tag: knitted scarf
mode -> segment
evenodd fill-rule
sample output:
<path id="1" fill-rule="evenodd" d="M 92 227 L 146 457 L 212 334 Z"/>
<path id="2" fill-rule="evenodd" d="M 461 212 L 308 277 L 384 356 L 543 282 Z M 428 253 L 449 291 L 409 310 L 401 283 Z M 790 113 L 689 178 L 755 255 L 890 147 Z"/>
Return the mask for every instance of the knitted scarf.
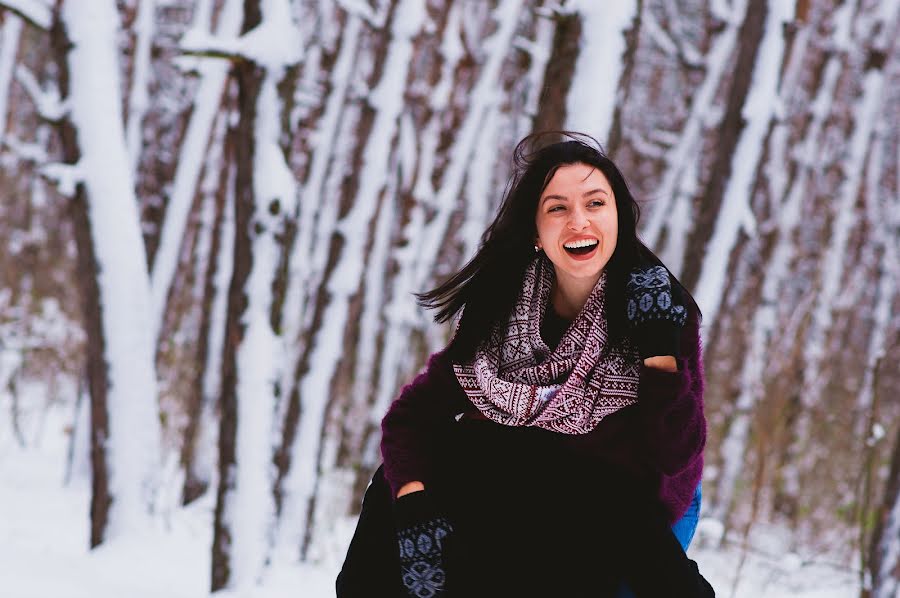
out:
<path id="1" fill-rule="evenodd" d="M 551 351 L 540 335 L 541 324 L 548 306 L 555 275 L 552 263 L 542 252 L 534 259 L 525 272 L 522 288 L 508 321 L 495 326 L 487 340 L 480 346 L 471 362 L 453 365 L 456 377 L 472 403 L 490 420 L 509 426 L 534 426 L 566 434 L 583 434 L 592 431 L 605 416 L 637 401 L 640 361 L 637 350 L 628 342 L 614 346 L 607 342 L 608 326 L 605 308 L 605 291 L 607 275 L 604 271 L 579 314 L 564 334 L 555 350 Z"/>

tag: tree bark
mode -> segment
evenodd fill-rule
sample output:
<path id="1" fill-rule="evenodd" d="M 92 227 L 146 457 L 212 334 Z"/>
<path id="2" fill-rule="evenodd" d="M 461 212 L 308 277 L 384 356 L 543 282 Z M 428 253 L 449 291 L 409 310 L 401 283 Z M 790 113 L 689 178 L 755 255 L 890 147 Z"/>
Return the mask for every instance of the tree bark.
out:
<path id="1" fill-rule="evenodd" d="M 216 295 L 223 291 L 216 287 L 215 280 L 218 272 L 217 267 L 222 238 L 224 213 L 230 169 L 228 150 L 222 156 L 222 171 L 218 188 L 214 198 L 215 206 L 215 214 L 211 241 L 208 255 L 209 261 L 204 277 L 201 321 L 198 335 L 192 395 L 188 401 L 188 423 L 185 429 L 182 442 L 181 461 L 185 474 L 182 496 L 182 504 L 187 504 L 202 495 L 207 489 L 209 480 L 197 472 L 195 466 L 195 457 L 198 429 L 206 423 L 202 421 L 205 401 L 212 401 L 217 390 L 205 388 L 206 366 L 209 362 L 210 340 L 212 329 L 213 306 Z M 213 163 L 206 166 L 213 167 Z"/>
<path id="2" fill-rule="evenodd" d="M 90 547 L 95 547 L 103 541 L 112 500 L 109 485 L 109 469 L 106 446 L 109 435 L 109 416 L 107 407 L 108 387 L 108 368 L 105 358 L 106 349 L 102 326 L 100 291 L 98 283 L 98 266 L 94 249 L 85 186 L 78 184 L 70 209 L 77 250 L 77 268 L 84 327 L 87 339 L 86 348 L 86 367 L 90 404 L 90 454 L 92 481 L 90 509 Z M 57 63 L 60 93 L 64 98 L 69 92 L 68 53 L 72 47 L 57 9 L 54 14 L 50 37 Z M 76 164 L 80 158 L 75 127 L 69 120 L 63 120 L 58 125 L 65 164 Z"/>
<path id="3" fill-rule="evenodd" d="M 724 116 L 719 129 L 716 155 L 709 178 L 704 185 L 704 191 L 696 210 L 695 224 L 687 240 L 686 256 L 703 256 L 706 252 L 706 247 L 714 231 L 716 219 L 724 199 L 724 192 L 731 174 L 732 161 L 744 124 L 742 111 L 750 89 L 754 63 L 757 59 L 759 47 L 762 40 L 768 7 L 766 0 L 750 0 L 746 18 L 739 31 L 739 49 Z M 687 259 L 680 281 L 689 289 L 695 288 L 699 279 L 702 259 Z"/>
<path id="4" fill-rule="evenodd" d="M 548 62 L 538 105 L 538 112 L 535 117 L 533 127 L 534 132 L 558 130 L 562 129 L 566 120 L 566 101 L 574 73 L 582 32 L 580 16 L 576 13 L 555 16 L 556 25 L 551 56 Z"/>
<path id="5" fill-rule="evenodd" d="M 237 389 L 238 374 L 237 353 L 244 336 L 245 328 L 242 318 L 248 303 L 245 287 L 252 268 L 252 219 L 255 203 L 253 180 L 255 145 L 254 125 L 257 111 L 257 103 L 264 74 L 262 67 L 243 59 L 234 66 L 233 74 L 238 86 L 238 104 L 239 118 L 236 126 L 230 133 L 235 151 L 235 229 L 233 270 L 229 291 L 222 379 L 219 442 L 219 482 L 215 512 L 212 563 L 211 591 L 215 592 L 228 586 L 232 575 L 232 557 L 233 531 L 228 508 L 235 490 L 236 451 L 238 402 Z M 261 22 L 260 0 L 245 0 L 242 33 L 248 32 Z"/>
<path id="6" fill-rule="evenodd" d="M 870 569 L 872 580 L 872 597 L 877 598 L 888 598 L 894 595 L 900 584 L 900 554 L 896 549 L 900 544 L 900 429 L 898 429 L 894 442 L 891 460 L 891 467 L 881 507 L 877 510 L 875 527 L 871 547 Z"/>

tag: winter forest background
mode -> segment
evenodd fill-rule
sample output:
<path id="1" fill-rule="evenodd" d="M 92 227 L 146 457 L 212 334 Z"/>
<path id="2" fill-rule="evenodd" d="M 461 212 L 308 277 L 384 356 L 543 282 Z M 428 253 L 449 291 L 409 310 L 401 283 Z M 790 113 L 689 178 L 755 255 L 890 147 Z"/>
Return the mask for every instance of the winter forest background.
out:
<path id="1" fill-rule="evenodd" d="M 703 311 L 709 433 L 697 558 L 722 595 L 764 595 L 897 596 L 900 579 L 900 164 L 900 19 L 897 0 L 126 0 L 0 0 L 0 509 L 5 515 L 0 571 L 5 596 L 201 596 L 216 588 L 243 596 L 327 596 L 367 483 L 379 460 L 380 420 L 397 390 L 449 334 L 416 306 L 411 293 L 430 288 L 471 256 L 507 182 L 512 147 L 531 131 L 566 127 L 595 135 L 622 168 L 643 208 L 641 235 L 695 294 Z"/>

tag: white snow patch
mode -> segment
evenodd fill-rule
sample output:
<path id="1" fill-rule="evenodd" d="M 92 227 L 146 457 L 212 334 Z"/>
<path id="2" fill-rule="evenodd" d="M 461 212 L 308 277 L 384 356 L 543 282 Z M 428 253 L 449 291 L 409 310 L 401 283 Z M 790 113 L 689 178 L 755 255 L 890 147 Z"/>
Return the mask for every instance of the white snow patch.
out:
<path id="1" fill-rule="evenodd" d="M 590 134 L 605 144 L 611 126 L 623 63 L 622 58 L 626 48 L 624 33 L 631 26 L 637 12 L 637 3 L 633 1 L 599 2 L 592 0 L 576 0 L 566 7 L 576 10 L 581 18 L 581 50 L 578 55 L 566 107 L 566 128 Z"/>

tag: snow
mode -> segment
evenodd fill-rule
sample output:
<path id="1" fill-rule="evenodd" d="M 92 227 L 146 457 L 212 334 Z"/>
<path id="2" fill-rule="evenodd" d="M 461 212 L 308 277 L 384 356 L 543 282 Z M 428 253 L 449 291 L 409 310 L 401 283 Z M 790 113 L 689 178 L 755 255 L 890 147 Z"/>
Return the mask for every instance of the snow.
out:
<path id="1" fill-rule="evenodd" d="M 877 548 L 881 551 L 881 563 L 884 570 L 878 572 L 882 582 L 875 598 L 895 598 L 900 591 L 900 584 L 891 568 L 900 560 L 900 511 L 900 499 L 893 505 L 884 524 L 883 534 L 886 541 Z"/>
<path id="2" fill-rule="evenodd" d="M 22 29 L 22 21 L 13 14 L 5 18 L 0 31 L 0 89 L 9 89 L 15 66 L 16 53 L 18 49 L 20 36 Z M 9 94 L 0 94 L 0 143 L 4 140 L 6 133 Z"/>
<path id="3" fill-rule="evenodd" d="M 200 54 L 211 52 L 234 56 L 241 56 L 268 70 L 275 71 L 298 62 L 302 56 L 302 36 L 291 15 L 290 5 L 287 1 L 273 0 L 263 0 L 261 7 L 264 16 L 260 24 L 241 36 L 224 30 L 214 36 L 202 27 L 194 27 L 185 34 L 181 41 L 182 48 L 187 52 Z"/>
<path id="4" fill-rule="evenodd" d="M 151 45 L 154 32 L 156 0 L 141 0 L 138 4 L 138 11 L 134 27 L 136 36 L 134 65 L 129 99 L 128 120 L 126 127 L 126 135 L 129 154 L 131 159 L 132 173 L 136 173 L 142 147 L 141 130 L 144 117 L 149 106 L 148 75 L 150 69 Z"/>
<path id="5" fill-rule="evenodd" d="M 708 244 L 700 277 L 694 297 L 706 319 L 715 321 L 726 286 L 725 282 L 729 260 L 741 229 L 749 236 L 754 236 L 756 227 L 751 205 L 753 183 L 770 123 L 774 116 L 775 103 L 770 98 L 777 96 L 779 73 L 784 55 L 784 25 L 793 20 L 794 10 L 793 2 L 773 0 L 768 7 L 764 33 L 754 64 L 750 90 L 742 110 L 742 117 L 746 123 L 742 131 L 732 162 L 732 173 L 727 185 L 711 239 Z"/>
<path id="6" fill-rule="evenodd" d="M 41 175 L 55 183 L 57 192 L 67 197 L 71 197 L 75 194 L 77 185 L 84 180 L 84 174 L 79 165 L 73 165 L 61 163 L 48 163 L 39 168 Z"/>
<path id="7" fill-rule="evenodd" d="M 383 75 L 369 95 L 369 102 L 376 111 L 374 123 L 363 154 L 364 158 L 359 175 L 359 189 L 352 209 L 336 226 L 344 241 L 343 251 L 329 279 L 328 290 L 332 297 L 325 311 L 322 326 L 316 335 L 310 362 L 310 373 L 302 380 L 300 394 L 304 400 L 299 431 L 292 452 L 292 466 L 285 483 L 285 492 L 290 497 L 281 526 L 286 531 L 282 540 L 288 546 L 298 546 L 308 523 L 306 506 L 315 494 L 319 454 L 315 447 L 323 426 L 326 403 L 333 374 L 343 353 L 343 332 L 348 314 L 347 305 L 361 280 L 366 261 L 365 233 L 374 215 L 386 185 L 389 152 L 384 150 L 393 146 L 397 126 L 402 112 L 404 85 L 411 62 L 413 37 L 419 32 L 425 21 L 424 7 L 414 0 L 404 0 L 397 8 L 392 25 L 392 40 L 388 49 Z"/>
<path id="8" fill-rule="evenodd" d="M 870 69 L 864 79 L 864 91 L 857 107 L 857 115 L 849 145 L 850 154 L 846 177 L 838 189 L 834 221 L 828 246 L 823 257 L 823 278 L 820 291 L 817 295 L 816 309 L 813 313 L 814 327 L 813 339 L 809 346 L 817 346 L 819 350 L 809 352 L 811 369 L 817 369 L 825 346 L 823 334 L 830 327 L 832 319 L 831 306 L 838 292 L 844 270 L 844 259 L 851 230 L 857 217 L 853 207 L 857 197 L 867 149 L 881 109 L 884 74 L 881 69 Z M 811 376 L 806 382 L 810 382 L 810 388 L 815 388 L 812 371 L 805 368 L 804 372 Z"/>
<path id="9" fill-rule="evenodd" d="M 58 90 L 54 89 L 47 90 L 43 90 L 32 72 L 26 66 L 20 65 L 16 69 L 15 75 L 18 82 L 29 95 L 42 118 L 52 122 L 60 119 L 65 116 L 67 109 L 65 102 L 61 100 Z"/>
<path id="10" fill-rule="evenodd" d="M 372 28 L 377 29 L 384 27 L 387 15 L 389 3 L 382 3 L 378 5 L 385 8 L 383 8 L 378 14 L 365 0 L 335 0 L 337 4 L 349 14 L 358 17 L 368 23 Z"/>
<path id="11" fill-rule="evenodd" d="M 49 2 L 42 0 L 3 0 L 0 5 L 7 7 L 16 11 L 37 26 L 43 29 L 49 29 L 52 22 L 52 10 Z"/>
<path id="12" fill-rule="evenodd" d="M 51 410 L 41 444 L 24 449 L 8 444 L 0 432 L 0 510 L 0 536 L 7 540 L 0 545 L 0 576 L 4 581 L 5 598 L 119 598 L 123 596 L 138 598 L 197 598 L 209 596 L 210 549 L 214 499 L 213 490 L 188 506 L 175 509 L 165 517 L 157 516 L 148 525 L 103 548 L 89 552 L 87 519 L 90 485 L 83 473 L 74 475 L 70 484 L 63 484 L 63 467 L 71 414 L 62 409 Z M 721 523 L 704 517 L 689 553 L 720 595 L 741 598 L 855 598 L 859 595 L 856 571 L 828 561 L 827 556 L 812 557 L 786 549 L 785 530 L 764 527 L 754 532 L 745 554 L 737 542 L 718 549 L 713 541 L 721 535 Z M 218 592 L 215 596 L 229 598 L 327 598 L 334 595 L 334 581 L 356 524 L 352 517 L 338 520 L 326 550 L 317 564 L 276 564 L 267 571 L 262 585 Z M 740 567 L 741 578 L 735 583 L 735 575 Z"/>
<path id="13" fill-rule="evenodd" d="M 867 71 L 862 81 L 863 93 L 852 105 L 853 129 L 847 147 L 845 174 L 836 192 L 832 216 L 832 223 L 827 245 L 820 253 L 821 280 L 818 292 L 811 295 L 812 304 L 809 330 L 803 342 L 803 370 L 801 400 L 805 409 L 801 410 L 796 426 L 795 453 L 811 459 L 811 452 L 804 450 L 804 445 L 810 441 L 811 407 L 819 402 L 825 382 L 817 373 L 827 358 L 826 346 L 829 331 L 832 325 L 834 304 L 845 273 L 847 247 L 851 229 L 858 214 L 854 207 L 862 181 L 862 174 L 868 148 L 884 99 L 884 72 L 881 68 Z M 840 74 L 842 59 L 838 56 L 831 56 L 825 68 L 824 84 L 813 104 L 813 127 L 819 125 L 830 114 Z M 835 26 L 838 31 L 849 31 L 858 3 L 852 3 L 835 11 Z M 809 159 L 822 149 L 813 145 L 818 137 L 810 135 L 805 149 L 806 169 L 814 172 L 814 161 Z M 799 489 L 800 467 L 790 467 L 785 479 L 787 487 L 795 492 Z M 847 43 L 842 34 L 836 34 L 841 44 Z"/>
<path id="14" fill-rule="evenodd" d="M 616 2 L 597 2 L 593 0 L 581 0 L 569 3 L 566 7 L 576 10 L 582 19 L 581 30 L 581 50 L 577 57 L 571 88 L 567 98 L 566 119 L 566 128 L 594 135 L 604 146 L 611 127 L 626 45 L 624 34 L 637 14 L 637 2 L 620 0 Z"/>
<path id="15" fill-rule="evenodd" d="M 678 136 L 678 142 L 669 151 L 665 159 L 666 169 L 654 195 L 653 207 L 648 220 L 641 233 L 644 242 L 652 249 L 661 249 L 656 246 L 672 211 L 672 202 L 687 203 L 691 200 L 684 189 L 695 187 L 696 163 L 700 155 L 700 145 L 703 129 L 713 126 L 721 117 L 721 112 L 714 107 L 716 91 L 726 73 L 729 58 L 736 44 L 738 28 L 747 10 L 747 0 L 736 0 L 731 10 L 732 16 L 724 30 L 714 41 L 706 59 L 706 76 L 694 95 L 689 116 Z M 676 208 L 683 213 L 686 207 Z M 683 180 L 687 172 L 690 180 Z M 665 252 L 670 260 L 672 252 Z"/>
<path id="16" fill-rule="evenodd" d="M 317 129 L 310 135 L 314 149 L 307 179 L 300 192 L 300 198 L 296 209 L 297 235 L 289 260 L 288 269 L 288 286 L 285 303 L 297 308 L 284 311 L 284 338 L 296 340 L 287 347 L 288 362 L 295 364 L 302 349 L 299 340 L 305 323 L 304 316 L 311 316 L 312 310 L 306 311 L 309 290 L 319 286 L 311 281 L 313 277 L 322 275 L 328 257 L 327 240 L 332 233 L 338 210 L 337 202 L 322 202 L 333 152 L 340 137 L 339 130 L 358 46 L 361 42 L 362 21 L 351 14 L 345 27 L 345 41 L 341 45 L 337 59 L 331 71 L 331 89 Z M 283 380 L 283 389 L 292 388 L 292 373 Z"/>
<path id="17" fill-rule="evenodd" d="M 25 143 L 11 136 L 7 136 L 4 141 L 6 146 L 14 153 L 16 157 L 23 161 L 38 164 L 45 164 L 48 158 L 45 144 L 40 142 L 30 143 Z M 36 135 L 41 136 L 41 129 Z"/>
<path id="18" fill-rule="evenodd" d="M 174 512 L 169 520 L 158 518 L 93 551 L 88 551 L 90 482 L 84 475 L 75 475 L 70 485 L 63 485 L 63 465 L 66 460 L 68 415 L 57 408 L 49 414 L 46 433 L 40 445 L 13 451 L 7 449 L 0 452 L 0 471 L 5 483 L 0 487 L 0 506 L 5 514 L 0 525 L 5 540 L 0 557 L 0 575 L 4 580 L 4 596 L 11 598 L 90 598 L 129 596 L 137 598 L 163 596 L 178 598 L 203 595 L 207 584 L 201 572 L 209 572 L 209 549 L 197 550 L 211 543 L 211 523 L 197 516 L 212 510 L 207 499 L 190 508 Z"/>
<path id="19" fill-rule="evenodd" d="M 244 335 L 236 354 L 237 379 L 236 400 L 237 405 L 234 478 L 224 502 L 224 523 L 229 529 L 231 543 L 228 558 L 230 572 L 227 587 L 238 592 L 254 587 L 262 577 L 274 538 L 275 506 L 272 491 L 276 473 L 271 457 L 276 441 L 275 409 L 277 400 L 275 390 L 284 369 L 281 339 L 272 328 L 270 316 L 273 299 L 272 281 L 275 277 L 281 250 L 279 239 L 284 233 L 286 215 L 294 214 L 297 197 L 297 185 L 280 149 L 279 140 L 282 107 L 277 88 L 286 68 L 300 59 L 299 31 L 294 25 L 288 0 L 266 0 L 262 5 L 262 20 L 259 26 L 245 35 L 243 41 L 266 71 L 257 99 L 254 136 L 253 193 L 256 198 L 252 238 L 252 267 L 244 288 L 248 301 L 242 317 Z M 279 50 L 279 44 L 269 41 L 268 35 L 277 40 L 292 39 L 292 50 Z M 269 209 L 277 204 L 278 210 Z"/>
<path id="20" fill-rule="evenodd" d="M 450 4 L 435 77 L 407 89 L 409 67 L 420 59 L 412 42 L 435 32 L 434 13 L 419 1 L 266 2 L 261 26 L 239 37 L 241 0 L 197 1 L 194 26 L 183 47 L 222 49 L 254 59 L 266 68 L 256 127 L 256 219 L 264 232 L 254 235 L 254 269 L 247 284 L 246 335 L 239 351 L 237 492 L 226 504 L 232 531 L 233 584 L 223 596 L 328 596 L 356 521 L 345 516 L 353 471 L 334 468 L 339 442 L 367 465 L 377 456 L 377 436 L 356 422 L 377 423 L 413 364 L 409 336 L 414 328 L 432 348 L 446 330 L 427 326 L 410 293 L 427 288 L 461 250 L 463 260 L 475 251 L 503 170 L 496 147 L 523 133 L 529 119 L 509 110 L 534 111 L 554 26 L 550 19 L 537 20 L 532 41 L 524 37 L 532 5 L 519 0 Z M 79 406 L 29 412 L 23 444 L 7 415 L 12 398 L 0 385 L 0 533 L 0 577 L 9 596 L 207 596 L 216 484 L 188 509 L 178 506 L 182 477 L 171 454 L 161 463 L 155 431 L 153 349 L 194 200 L 219 189 L 223 122 L 236 115 L 222 106 L 228 62 L 219 58 L 189 57 L 199 83 L 183 138 L 179 136 L 177 166 L 152 277 L 146 271 L 133 189 L 148 58 L 152 7 L 187 7 L 186 0 L 133 0 L 138 38 L 133 72 L 126 67 L 115 41 L 123 38 L 112 0 L 68 3 L 65 15 L 77 44 L 72 56 L 73 96 L 60 99 L 46 70 L 17 68 L 12 55 L 29 22 L 6 12 L 0 34 L 0 84 L 25 92 L 44 116 L 71 114 L 85 157 L 78 165 L 46 164 L 50 125 L 23 140 L 4 139 L 9 158 L 37 162 L 44 180 L 34 181 L 31 207 L 58 199 L 43 191 L 49 178 L 70 196 L 82 181 L 90 194 L 107 328 L 116 326 L 110 349 L 114 449 L 126 430 L 133 445 L 114 454 L 113 477 L 130 509 L 106 545 L 89 553 L 88 404 L 83 392 Z M 793 4 L 771 1 L 766 34 L 743 115 L 746 119 L 728 186 L 698 293 L 710 321 L 720 309 L 725 262 L 739 234 L 772 234 L 760 304 L 747 323 L 747 355 L 734 373 L 737 410 L 721 446 L 722 458 L 706 471 L 723 506 L 741 492 L 743 457 L 762 383 L 815 308 L 814 331 L 805 352 L 812 377 L 833 331 L 832 316 L 865 296 L 872 308 L 864 377 L 855 407 L 872 409 L 872 364 L 890 342 L 897 285 L 895 170 L 892 140 L 882 112 L 892 78 L 877 69 L 852 73 L 859 43 L 877 37 L 867 48 L 888 49 L 895 27 L 865 28 L 867 9 L 848 2 L 834 12 L 836 29 L 813 101 L 799 141 L 795 139 L 791 100 L 804 94 L 806 46 L 822 43 L 809 26 L 796 29 L 781 89 L 776 86 L 782 54 L 781 26 Z M 757 524 L 745 540 L 723 525 L 729 513 L 707 506 L 692 553 L 722 596 L 858 596 L 859 571 L 821 555 L 803 553 L 791 531 Z M 683 131 L 654 131 L 642 141 L 665 166 L 647 237 L 667 240 L 660 253 L 676 272 L 683 262 L 699 175 L 701 145 L 723 114 L 715 96 L 724 87 L 746 1 L 713 0 L 709 8 L 725 25 L 714 34 Z M 586 129 L 604 139 L 613 113 L 627 28 L 640 4 L 628 1 L 600 11 L 597 2 L 582 0 L 535 12 L 578 10 L 585 22 L 584 48 L 570 98 L 569 126 Z M 807 294 L 786 316 L 779 301 L 804 250 L 795 241 L 825 158 L 835 154 L 848 175 L 835 184 L 831 235 L 820 253 L 823 295 Z M 204 392 L 218 394 L 233 246 L 233 195 L 228 194 L 219 255 L 195 254 L 196 265 L 218 260 Z M 297 364 L 308 351 L 310 372 L 299 381 L 302 411 L 281 523 L 274 538 L 271 457 Z M 334 374 L 347 355 L 348 306 L 361 289 L 360 340 L 351 359 L 349 410 L 339 435 L 325 426 Z M 287 130 L 275 86 L 287 67 L 300 63 L 305 96 L 315 132 Z M 297 223 L 280 338 L 270 327 L 271 283 L 282 247 L 273 241 L 287 219 Z M 196 466 L 215 477 L 215 404 L 207 401 Z M 316 46 L 306 56 L 290 12 L 314 4 L 317 24 L 301 21 Z M 366 88 L 372 48 L 382 35 L 389 46 L 378 87 Z M 0 383 L 19 373 L 28 357 L 0 346 Z M 862 250 L 858 279 L 848 277 L 847 257 L 861 229 L 876 241 Z M 883 446 L 893 427 L 884 415 L 855 436 Z M 532 57 L 528 73 L 503 89 L 503 69 L 522 54 Z M 667 52 L 683 40 L 648 18 L 645 31 Z M 750 192 L 764 194 L 773 207 L 771 221 L 754 223 Z M 284 155 L 288 133 L 309 135 L 309 156 Z M 827 141 L 848 109 L 853 123 L 839 152 Z M 370 108 L 376 118 L 365 148 L 357 134 L 359 113 Z M 338 191 L 347 176 L 358 178 L 359 190 L 339 213 Z M 123 128 L 119 72 L 130 72 L 128 122 Z M 55 395 L 23 380 L 18 389 L 43 406 Z M 412 97 L 430 105 L 432 117 L 420 124 L 409 109 Z M 204 197 L 204 219 L 200 248 L 210 243 L 211 198 Z M 10 235 L 9 252 L 24 248 L 36 229 Z M 878 4 L 883 23 L 896 23 L 896 0 Z M 297 561 L 305 530 L 313 528 L 308 564 Z M 47 2 L 4 2 L 38 13 Z M 322 328 L 311 328 L 312 313 L 323 299 Z M 457 60 L 470 49 L 477 64 L 461 69 Z M 900 511 L 894 510 L 889 534 L 898 539 Z M 358 150 L 363 158 L 358 172 L 347 170 Z M 884 543 L 887 556 L 900 554 L 900 544 Z M 150 335 L 134 330 L 133 323 L 150 323 Z M 266 210 L 275 198 L 282 209 L 277 217 Z M 332 256 L 334 234 L 341 235 L 340 254 Z M 48 326 L 61 306 L 48 304 Z M 329 256 L 341 260 L 334 271 L 326 271 Z M 215 4 L 218 27 L 208 32 Z M 840 99 L 851 80 L 851 102 Z M 461 116 L 447 131 L 448 114 Z M 41 337 L 59 345 L 52 330 Z M 462 215 L 462 231 L 449 228 Z M 377 379 L 376 405 L 368 405 Z M 471 94 L 453 86 L 472 83 Z"/>
<path id="21" fill-rule="evenodd" d="M 499 79 L 504 59 L 513 42 L 518 16 L 522 10 L 523 0 L 504 0 L 495 10 L 498 29 L 483 43 L 489 55 L 470 94 L 470 103 L 463 122 L 454 138 L 453 145 L 449 151 L 449 161 L 439 190 L 431 202 L 438 211 L 428 225 L 428 233 L 420 236 L 418 240 L 421 244 L 416 250 L 415 270 L 413 288 L 418 289 L 426 288 L 431 282 L 436 258 L 443 245 L 451 215 L 457 206 L 457 201 L 476 148 L 476 143 L 490 113 L 496 110 L 499 98 L 495 90 L 496 83 Z M 418 197 L 422 201 L 428 203 L 428 197 Z"/>
<path id="22" fill-rule="evenodd" d="M 228 289 L 233 270 L 234 236 L 234 172 L 228 185 L 220 233 L 221 243 L 217 259 L 214 281 L 215 293 L 212 305 L 211 326 L 206 366 L 204 370 L 203 386 L 204 398 L 204 415 L 210 416 L 201 418 L 201 422 L 215 422 L 217 418 L 212 417 L 216 410 L 221 387 L 222 357 L 224 351 L 228 294 Z M 200 436 L 196 441 L 195 463 L 199 472 L 209 471 L 212 478 L 218 477 L 218 455 L 216 441 L 218 437 L 218 429 L 213 425 L 200 425 Z"/>
<path id="23" fill-rule="evenodd" d="M 109 437 L 106 442 L 112 501 L 105 538 L 114 538 L 118 533 L 130 538 L 134 529 L 140 529 L 153 499 L 159 467 L 160 444 L 157 408 L 157 388 L 151 332 L 145 325 L 150 315 L 150 290 L 139 217 L 121 115 L 121 90 L 117 60 L 116 36 L 119 20 L 114 0 L 105 0 L 77 6 L 70 2 L 64 4 L 62 14 L 73 47 L 68 54 L 68 65 L 71 76 L 71 118 L 76 128 L 81 156 L 79 165 L 84 177 L 93 245 L 98 267 L 98 278 L 108 382 Z"/>
<path id="24" fill-rule="evenodd" d="M 313 314 L 313 301 L 328 259 L 328 240 L 333 233 L 337 217 L 338 201 L 321 202 L 321 197 L 328 197 L 328 189 L 336 186 L 335 179 L 340 173 L 328 171 L 333 152 L 344 151 L 338 144 L 342 137 L 339 132 L 344 111 L 344 103 L 349 92 L 350 76 L 361 40 L 362 20 L 351 13 L 346 24 L 345 38 L 331 72 L 332 89 L 325 106 L 325 111 L 313 136 L 315 148 L 306 183 L 300 191 L 300 199 L 296 208 L 298 226 L 297 237 L 288 262 L 288 286 L 284 303 L 294 307 L 285 311 L 283 325 L 285 344 L 284 350 L 286 363 L 297 363 L 304 350 L 308 350 L 307 343 L 302 341 L 303 333 Z M 289 500 L 284 506 L 273 553 L 275 558 L 295 562 L 305 523 L 305 505 L 298 505 L 299 500 Z M 313 450 L 317 437 L 314 428 L 310 428 L 295 451 L 293 458 L 307 460 L 310 468 L 315 467 Z M 288 394 L 294 385 L 294 371 L 283 371 L 281 381 L 284 394 Z M 292 486 L 300 483 L 289 478 L 283 483 L 288 496 L 292 496 Z"/>
<path id="25" fill-rule="evenodd" d="M 178 264 L 178 258 L 197 184 L 204 161 L 203 157 L 207 149 L 214 120 L 219 111 L 230 64 L 221 60 L 203 60 L 198 68 L 201 79 L 195 98 L 190 122 L 187 127 L 174 179 L 172 190 L 161 229 L 159 247 L 155 257 L 151 273 L 151 282 L 153 317 L 151 321 L 153 328 L 154 347 L 160 330 L 168 296 Z M 242 0 L 226 0 L 219 21 L 219 33 L 224 36 L 233 36 L 239 32 L 243 13 Z M 196 31 L 208 26 L 208 11 L 200 11 L 191 31 Z"/>

